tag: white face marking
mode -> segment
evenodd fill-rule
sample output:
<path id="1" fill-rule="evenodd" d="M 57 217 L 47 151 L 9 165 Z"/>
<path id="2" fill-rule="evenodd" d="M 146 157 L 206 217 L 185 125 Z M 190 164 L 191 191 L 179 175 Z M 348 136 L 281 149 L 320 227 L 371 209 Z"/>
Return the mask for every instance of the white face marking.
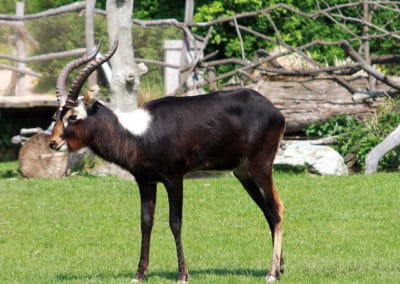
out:
<path id="1" fill-rule="evenodd" d="M 118 110 L 114 112 L 118 118 L 122 126 L 126 128 L 129 132 L 133 134 L 133 135 L 140 136 L 144 135 L 148 129 L 149 129 L 152 118 L 150 112 L 145 109 L 139 109 L 141 108 L 134 110 L 133 112 L 125 113 Z"/>
<path id="2" fill-rule="evenodd" d="M 59 147 L 55 150 L 62 152 L 64 152 L 68 151 L 68 146 L 66 142 L 64 140 L 60 146 L 57 146 Z"/>
<path id="3" fill-rule="evenodd" d="M 68 118 L 72 116 L 72 115 L 76 116 L 76 119 L 74 120 L 84 119 L 87 117 L 87 113 L 84 102 L 83 101 L 83 97 L 79 97 L 78 100 L 78 106 L 71 108 L 64 117 L 63 119 L 64 127 L 67 127 L 68 123 Z"/>
<path id="4" fill-rule="evenodd" d="M 85 119 L 87 116 L 87 112 L 85 106 L 83 102 L 82 103 L 80 102 L 78 106 L 72 109 L 72 114 L 76 115 L 77 117 L 77 119 Z"/>

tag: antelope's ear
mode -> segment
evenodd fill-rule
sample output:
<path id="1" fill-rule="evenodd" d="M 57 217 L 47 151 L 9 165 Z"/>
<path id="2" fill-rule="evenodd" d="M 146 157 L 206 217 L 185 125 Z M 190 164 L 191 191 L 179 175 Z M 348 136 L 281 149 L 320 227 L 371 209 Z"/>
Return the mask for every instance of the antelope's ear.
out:
<path id="1" fill-rule="evenodd" d="M 87 106 L 91 105 L 94 101 L 94 100 L 98 99 L 100 93 L 100 89 L 97 84 L 93 86 L 85 93 L 83 100 L 84 104 Z"/>
<path id="2" fill-rule="evenodd" d="M 90 95 L 90 91 L 87 91 L 84 96 L 83 101 L 84 105 L 86 106 L 90 105 L 93 100 L 91 96 Z"/>

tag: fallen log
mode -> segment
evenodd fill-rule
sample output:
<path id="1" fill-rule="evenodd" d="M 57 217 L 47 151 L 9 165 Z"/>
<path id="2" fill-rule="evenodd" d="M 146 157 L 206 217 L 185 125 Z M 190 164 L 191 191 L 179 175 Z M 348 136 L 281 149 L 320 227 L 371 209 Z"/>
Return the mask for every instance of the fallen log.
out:
<path id="1" fill-rule="evenodd" d="M 333 78 L 329 77 L 320 76 L 315 78 L 306 77 L 297 78 L 285 81 L 262 81 L 248 86 L 264 95 L 272 101 L 282 112 L 285 115 L 287 124 L 286 129 L 287 134 L 298 132 L 303 130 L 312 123 L 325 121 L 337 115 L 345 114 L 362 118 L 374 113 L 377 107 L 384 102 L 382 96 L 376 96 L 377 91 L 371 94 L 362 91 L 365 89 L 367 78 L 362 76 L 345 78 L 352 86 L 352 87 L 364 95 L 362 96 L 358 93 L 352 94 L 344 87 L 338 84 Z M 391 91 L 390 87 L 378 82 L 377 87 L 378 93 L 384 94 Z"/>

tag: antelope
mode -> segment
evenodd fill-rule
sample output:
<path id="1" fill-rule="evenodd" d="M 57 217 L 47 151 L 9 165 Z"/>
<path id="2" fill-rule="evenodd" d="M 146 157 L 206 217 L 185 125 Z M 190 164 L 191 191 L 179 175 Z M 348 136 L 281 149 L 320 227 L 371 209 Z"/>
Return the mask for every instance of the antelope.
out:
<path id="1" fill-rule="evenodd" d="M 178 265 L 178 282 L 188 282 L 189 274 L 184 255 L 181 236 L 183 197 L 183 179 L 185 174 L 194 170 L 231 170 L 247 192 L 261 210 L 269 226 L 272 238 L 273 251 L 270 269 L 265 278 L 266 282 L 275 282 L 283 272 L 282 241 L 284 209 L 273 182 L 273 162 L 285 128 L 285 118 L 277 108 L 267 99 L 256 91 L 244 88 L 231 91 L 218 91 L 207 94 L 189 97 L 165 97 L 151 101 L 131 113 L 110 110 L 101 100 L 88 98 L 80 99 L 79 93 L 85 81 L 94 70 L 112 56 L 117 48 L 117 41 L 108 52 L 100 57 L 95 58 L 100 46 L 89 55 L 74 60 L 64 67 L 57 80 L 56 90 L 58 102 L 55 125 L 52 132 L 50 145 L 51 149 L 75 151 L 87 146 L 97 155 L 126 169 L 134 176 L 139 188 L 141 204 L 141 251 L 136 275 L 132 283 L 142 281 L 149 268 L 149 257 L 150 237 L 153 225 L 156 202 L 156 184 L 160 182 L 166 187 L 169 204 L 169 223 L 176 245 Z M 67 79 L 71 71 L 87 64 L 75 78 L 67 93 L 66 89 Z"/>

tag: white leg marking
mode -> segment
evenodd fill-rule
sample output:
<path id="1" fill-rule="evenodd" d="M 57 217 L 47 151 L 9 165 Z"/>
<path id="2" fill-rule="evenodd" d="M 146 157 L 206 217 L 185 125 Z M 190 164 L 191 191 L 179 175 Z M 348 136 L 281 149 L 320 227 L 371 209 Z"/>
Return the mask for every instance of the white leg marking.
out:
<path id="1" fill-rule="evenodd" d="M 268 276 L 265 278 L 265 282 L 268 283 L 272 283 L 277 281 L 278 279 L 274 276 Z"/>

